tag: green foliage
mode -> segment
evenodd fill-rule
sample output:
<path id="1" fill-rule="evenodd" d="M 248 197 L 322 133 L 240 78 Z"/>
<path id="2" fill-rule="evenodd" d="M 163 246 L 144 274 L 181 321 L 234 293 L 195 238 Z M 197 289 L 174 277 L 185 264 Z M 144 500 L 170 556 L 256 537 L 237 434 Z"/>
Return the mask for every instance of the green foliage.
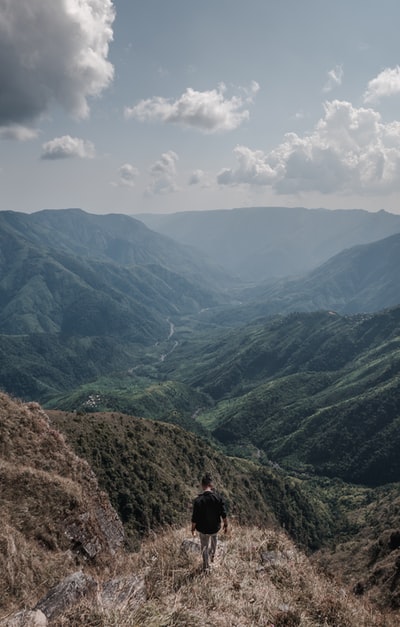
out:
<path id="1" fill-rule="evenodd" d="M 218 488 L 226 500 L 230 515 L 242 523 L 283 525 L 298 543 L 315 549 L 334 532 L 338 524 L 331 513 L 316 498 L 308 496 L 299 481 L 287 477 L 281 472 L 246 460 L 227 457 L 206 442 L 176 426 L 117 413 L 74 414 L 50 410 L 49 414 L 53 424 L 64 433 L 77 453 L 87 459 L 97 476 L 101 486 L 109 495 L 112 503 L 119 513 L 126 529 L 131 543 L 135 543 L 139 537 L 160 526 L 190 523 L 191 504 L 199 489 L 200 480 L 205 471 L 211 472 Z"/>
<path id="2" fill-rule="evenodd" d="M 81 413 L 115 411 L 175 424 L 200 434 L 210 440 L 212 435 L 199 422 L 195 421 L 195 416 L 199 409 L 210 405 L 210 398 L 177 381 L 160 381 L 150 382 L 145 378 L 139 378 L 133 374 L 121 374 L 117 377 L 103 377 L 98 379 L 93 383 L 84 384 L 71 393 L 55 397 L 47 403 L 46 407 L 56 409 Z"/>
<path id="3" fill-rule="evenodd" d="M 400 470 L 397 453 L 400 412 L 398 378 L 400 367 L 400 309 L 396 308 L 379 314 L 344 317 L 329 313 L 293 314 L 212 336 L 196 346 L 196 360 L 191 360 L 184 344 L 177 348 L 166 366 L 170 377 L 177 376 L 189 384 L 203 390 L 216 400 L 216 404 L 199 414 L 198 419 L 230 452 L 246 454 L 252 448 L 260 451 L 263 456 L 292 470 L 300 470 L 375 485 L 400 480 Z"/>

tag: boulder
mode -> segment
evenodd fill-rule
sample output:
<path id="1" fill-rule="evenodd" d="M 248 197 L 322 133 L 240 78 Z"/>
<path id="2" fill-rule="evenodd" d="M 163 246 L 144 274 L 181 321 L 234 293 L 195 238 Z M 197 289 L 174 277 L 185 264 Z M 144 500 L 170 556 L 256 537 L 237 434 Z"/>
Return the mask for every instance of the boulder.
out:
<path id="1" fill-rule="evenodd" d="M 144 577 L 136 575 L 132 575 L 124 577 L 116 578 L 109 581 L 104 584 L 99 594 L 99 604 L 105 609 L 128 609 L 132 610 L 146 600 L 146 594 L 145 581 Z"/>
<path id="2" fill-rule="evenodd" d="M 67 577 L 57 585 L 51 589 L 43 599 L 39 601 L 33 610 L 40 610 L 49 619 L 54 618 L 81 601 L 85 597 L 94 596 L 97 590 L 97 582 L 91 577 L 79 571 Z"/>
<path id="3" fill-rule="evenodd" d="M 24 610 L 16 613 L 1 621 L 0 624 L 3 627 L 47 627 L 48 622 L 46 617 L 41 610 Z"/>

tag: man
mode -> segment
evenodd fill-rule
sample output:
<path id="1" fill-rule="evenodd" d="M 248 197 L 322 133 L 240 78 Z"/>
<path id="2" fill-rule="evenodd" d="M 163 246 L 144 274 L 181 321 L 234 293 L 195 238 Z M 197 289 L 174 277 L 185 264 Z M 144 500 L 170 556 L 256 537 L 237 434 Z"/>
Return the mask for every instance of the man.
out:
<path id="1" fill-rule="evenodd" d="M 221 519 L 223 523 L 224 532 L 227 533 L 228 523 L 225 505 L 221 497 L 213 491 L 212 477 L 206 473 L 201 482 L 202 492 L 194 501 L 192 515 L 192 536 L 197 529 L 199 534 L 203 563 L 203 571 L 209 572 L 209 560 L 213 562 L 216 550 L 217 542 L 217 535 L 221 527 Z"/>

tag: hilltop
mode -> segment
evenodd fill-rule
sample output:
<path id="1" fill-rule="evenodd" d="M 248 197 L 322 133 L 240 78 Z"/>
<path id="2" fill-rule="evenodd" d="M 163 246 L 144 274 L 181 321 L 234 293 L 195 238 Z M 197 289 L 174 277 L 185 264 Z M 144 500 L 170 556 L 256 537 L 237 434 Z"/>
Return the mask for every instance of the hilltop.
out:
<path id="1" fill-rule="evenodd" d="M 0 621 L 3 626 L 23 625 L 34 618 L 42 625 L 63 626 L 82 624 L 94 627 L 117 625 L 219 625 L 223 627 L 234 624 L 318 626 L 322 624 L 339 626 L 392 627 L 398 618 L 395 614 L 382 614 L 371 606 L 367 598 L 357 598 L 339 581 L 325 576 L 282 530 L 272 511 L 260 518 L 257 525 L 243 525 L 231 510 L 231 534 L 221 540 L 214 571 L 207 578 L 199 572 L 200 558 L 196 542 L 188 537 L 188 530 L 166 524 L 147 529 L 138 547 L 129 553 L 122 543 L 124 535 L 122 526 L 105 493 L 100 491 L 95 477 L 87 462 L 77 456 L 40 407 L 35 404 L 23 404 L 1 394 L 0 449 L 3 480 L 2 485 L 1 517 L 4 522 L 1 534 L 1 610 Z M 167 469 L 163 460 L 163 476 L 173 480 L 169 473 L 174 465 L 184 477 L 183 457 L 196 468 L 196 461 L 190 453 L 184 456 L 179 447 L 179 428 L 160 424 L 161 445 L 175 448 L 175 455 Z M 155 491 L 154 474 L 142 460 L 142 493 L 147 499 Z M 240 476 L 248 491 L 251 486 L 246 485 L 246 463 L 237 476 L 226 458 L 220 479 L 230 470 L 236 486 Z M 222 463 L 223 458 L 215 452 L 204 459 L 205 448 L 198 454 L 202 464 Z M 121 451 L 110 451 L 109 464 L 113 455 L 121 455 Z M 249 519 L 256 514 L 256 509 L 247 512 Z M 111 442 L 105 437 L 104 452 Z M 239 492 L 235 496 L 238 503 L 242 497 Z M 120 415 L 114 424 L 122 423 Z M 149 426 L 144 420 L 144 432 Z"/>

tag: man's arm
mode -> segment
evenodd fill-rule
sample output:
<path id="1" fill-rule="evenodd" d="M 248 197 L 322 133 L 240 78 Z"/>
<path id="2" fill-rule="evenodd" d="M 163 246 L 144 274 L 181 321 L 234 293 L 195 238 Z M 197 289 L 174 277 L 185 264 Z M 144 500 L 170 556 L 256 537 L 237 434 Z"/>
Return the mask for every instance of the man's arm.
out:
<path id="1" fill-rule="evenodd" d="M 228 521 L 226 508 L 225 503 L 223 498 L 221 496 L 220 500 L 221 508 L 221 514 L 220 514 L 223 521 L 223 525 L 224 533 L 226 533 L 228 528 Z"/>

